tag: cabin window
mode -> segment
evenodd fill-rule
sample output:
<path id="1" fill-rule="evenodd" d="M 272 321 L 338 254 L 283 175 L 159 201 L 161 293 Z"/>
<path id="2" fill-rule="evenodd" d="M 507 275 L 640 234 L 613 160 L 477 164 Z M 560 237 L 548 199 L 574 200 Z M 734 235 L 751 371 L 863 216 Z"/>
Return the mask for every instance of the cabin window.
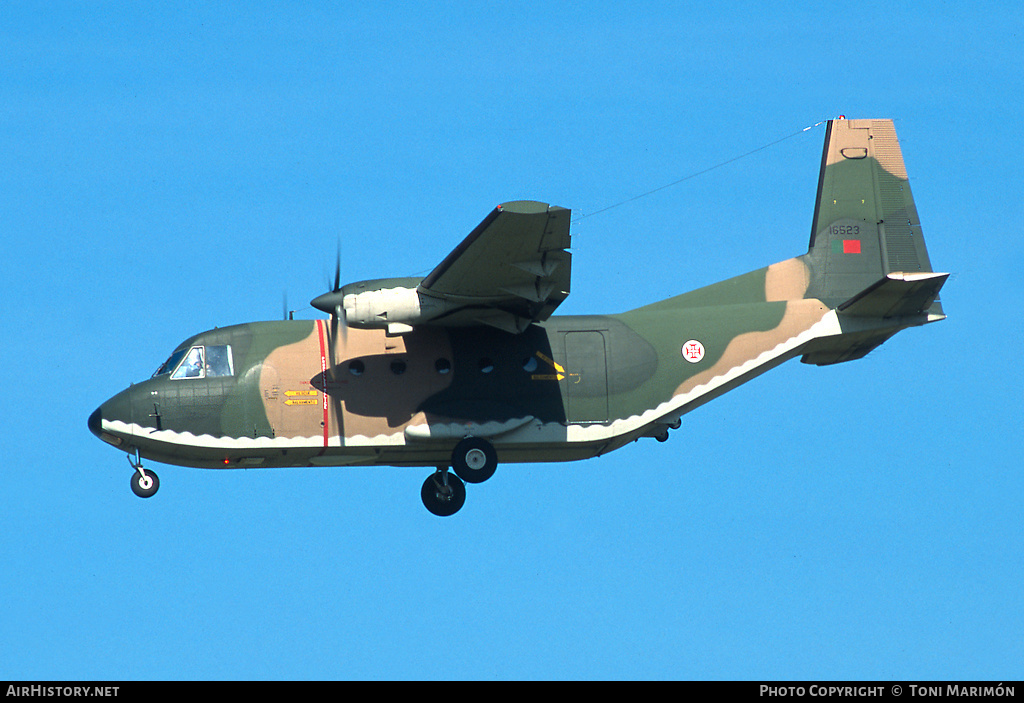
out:
<path id="1" fill-rule="evenodd" d="M 398 360 L 391 362 L 390 367 L 391 372 L 396 375 L 400 375 L 404 374 L 407 368 L 406 362 Z"/>
<path id="2" fill-rule="evenodd" d="M 365 364 L 360 360 L 354 360 L 349 363 L 348 368 L 350 374 L 354 376 L 360 376 L 364 373 L 365 369 Z"/>
<path id="3" fill-rule="evenodd" d="M 480 372 L 486 374 L 490 373 L 495 369 L 494 364 L 492 360 L 486 357 L 479 360 L 479 366 Z"/>
<path id="4" fill-rule="evenodd" d="M 535 371 L 538 367 L 538 361 L 535 355 L 527 358 L 522 361 L 522 366 L 525 372 L 531 373 Z"/>
<path id="5" fill-rule="evenodd" d="M 435 369 L 437 373 L 442 375 L 447 374 L 451 371 L 452 366 L 449 360 L 444 358 L 440 358 L 435 361 Z"/>

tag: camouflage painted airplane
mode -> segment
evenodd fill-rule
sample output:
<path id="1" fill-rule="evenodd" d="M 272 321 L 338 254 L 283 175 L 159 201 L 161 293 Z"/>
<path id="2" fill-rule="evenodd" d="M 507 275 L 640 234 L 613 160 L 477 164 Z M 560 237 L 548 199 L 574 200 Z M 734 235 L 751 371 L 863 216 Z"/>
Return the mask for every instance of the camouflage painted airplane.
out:
<path id="1" fill-rule="evenodd" d="M 499 463 L 569 461 L 599 456 L 646 436 L 664 441 L 686 413 L 791 358 L 822 366 L 860 358 L 902 329 L 944 319 L 937 295 L 948 275 L 932 271 L 892 121 L 839 119 L 828 123 L 808 253 L 619 315 L 551 316 L 570 290 L 570 210 L 527 200 L 496 207 L 427 277 L 374 280 L 339 286 L 311 302 L 330 319 L 247 323 L 201 333 L 182 342 L 150 378 L 117 394 L 92 413 L 87 425 L 99 438 L 129 454 L 134 493 L 147 498 L 159 489 L 157 474 L 142 466 L 142 459 L 201 468 L 226 468 L 390 465 L 436 467 L 423 484 L 420 497 L 432 514 L 451 515 L 464 505 L 465 485 L 490 479 Z"/>

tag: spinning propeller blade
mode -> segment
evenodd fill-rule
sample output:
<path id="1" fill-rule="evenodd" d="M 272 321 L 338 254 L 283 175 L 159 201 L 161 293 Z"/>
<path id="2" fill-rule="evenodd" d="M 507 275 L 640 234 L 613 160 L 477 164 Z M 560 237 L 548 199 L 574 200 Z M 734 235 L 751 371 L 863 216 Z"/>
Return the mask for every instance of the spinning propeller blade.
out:
<path id="1" fill-rule="evenodd" d="M 343 304 L 344 296 L 341 290 L 340 277 L 340 268 L 341 262 L 339 241 L 337 253 L 334 280 L 332 290 L 310 301 L 312 306 L 330 315 L 330 333 L 328 342 L 330 347 L 330 368 L 332 379 L 335 375 L 336 356 L 335 351 L 335 342 L 340 338 L 343 348 L 347 341 L 347 331 L 348 327 L 346 311 Z"/>

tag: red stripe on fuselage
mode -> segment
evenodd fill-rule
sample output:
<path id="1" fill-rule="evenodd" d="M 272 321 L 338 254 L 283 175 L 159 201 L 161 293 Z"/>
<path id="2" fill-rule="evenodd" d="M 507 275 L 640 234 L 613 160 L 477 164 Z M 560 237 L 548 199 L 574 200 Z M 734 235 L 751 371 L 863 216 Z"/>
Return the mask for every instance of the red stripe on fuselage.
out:
<path id="1" fill-rule="evenodd" d="M 324 387 L 322 394 L 323 418 L 323 442 L 325 449 L 328 445 L 329 429 L 328 400 L 326 391 L 328 362 L 325 341 L 325 323 L 321 320 L 316 320 L 319 339 L 321 362 L 321 371 Z"/>

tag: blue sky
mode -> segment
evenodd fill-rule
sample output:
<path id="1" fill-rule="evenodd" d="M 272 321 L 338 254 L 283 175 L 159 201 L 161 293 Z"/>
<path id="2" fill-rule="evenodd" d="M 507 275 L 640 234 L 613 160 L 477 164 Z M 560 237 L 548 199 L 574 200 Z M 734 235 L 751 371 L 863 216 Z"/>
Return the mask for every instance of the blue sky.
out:
<path id="1" fill-rule="evenodd" d="M 1019 445 L 1022 436 L 1020 130 L 1024 14 L 1015 2 L 931 2 L 831 3 L 392 3 L 382 9 L 294 4 L 7 3 L 0 10 L 0 213 L 6 250 L 0 262 L 7 391 L 0 402 L 6 460 L 0 475 L 0 679 L 348 679 L 353 678 L 1020 679 L 1024 673 L 1024 486 Z M 526 198 L 571 207 L 576 218 L 669 183 L 837 115 L 895 118 L 933 265 L 952 274 L 942 293 L 948 321 L 902 333 L 865 359 L 824 369 L 791 362 L 688 415 L 669 443 L 641 442 L 582 464 L 505 465 L 450 519 L 433 518 L 418 500 L 424 470 L 383 468 L 213 471 L 160 466 L 161 492 L 146 502 L 131 495 L 126 458 L 88 433 L 85 419 L 106 397 L 151 374 L 181 340 L 215 326 L 280 317 L 283 291 L 295 309 L 326 290 L 340 238 L 343 280 L 427 273 L 499 202 Z M 824 130 L 820 126 L 736 162 L 574 224 L 573 292 L 560 313 L 619 312 L 805 252 Z"/>

